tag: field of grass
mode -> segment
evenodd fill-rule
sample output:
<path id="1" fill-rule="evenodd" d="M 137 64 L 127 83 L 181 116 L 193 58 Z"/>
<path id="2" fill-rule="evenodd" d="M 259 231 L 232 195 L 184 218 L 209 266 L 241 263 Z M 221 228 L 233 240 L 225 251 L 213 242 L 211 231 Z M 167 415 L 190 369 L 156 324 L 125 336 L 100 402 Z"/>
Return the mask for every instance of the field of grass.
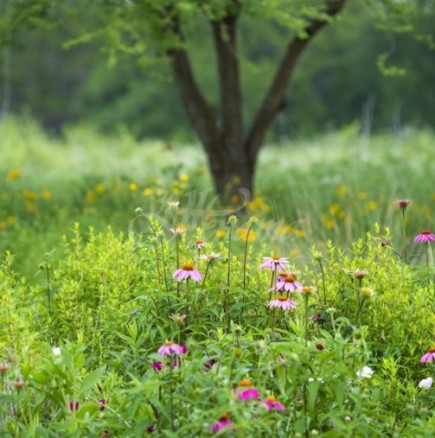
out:
<path id="1" fill-rule="evenodd" d="M 422 229 L 434 229 L 433 146 L 435 135 L 428 131 L 407 130 L 361 139 L 356 126 L 310 140 L 267 146 L 260 155 L 255 194 L 242 216 L 230 216 L 214 199 L 205 159 L 197 145 L 169 145 L 157 140 L 138 144 L 125 132 L 112 139 L 79 128 L 66 131 L 63 140 L 47 138 L 31 120 L 10 118 L 1 125 L 0 204 L 0 436 L 79 437 L 204 436 L 218 434 L 238 436 L 368 436 L 426 436 L 435 422 L 432 384 L 434 355 L 433 262 L 430 244 L 413 242 Z M 404 210 L 394 204 L 397 199 L 413 200 Z"/>

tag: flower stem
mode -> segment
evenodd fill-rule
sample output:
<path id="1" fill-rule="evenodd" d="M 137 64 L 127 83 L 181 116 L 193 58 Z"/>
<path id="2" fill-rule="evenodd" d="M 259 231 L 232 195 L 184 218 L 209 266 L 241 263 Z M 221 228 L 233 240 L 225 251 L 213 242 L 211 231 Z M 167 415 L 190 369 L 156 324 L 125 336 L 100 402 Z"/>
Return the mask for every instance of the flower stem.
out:
<path id="1" fill-rule="evenodd" d="M 319 257 L 318 261 L 321 273 L 322 281 L 322 285 L 323 297 L 324 305 L 326 305 L 326 285 L 325 274 L 322 262 L 322 261 Z"/>
<path id="2" fill-rule="evenodd" d="M 246 267 L 247 261 L 248 245 L 249 237 L 253 224 L 252 222 L 249 226 L 246 236 L 245 240 L 244 251 L 243 270 L 243 288 L 245 291 L 246 287 Z"/>
<path id="3" fill-rule="evenodd" d="M 305 346 L 309 345 L 308 344 L 308 300 L 309 296 L 308 294 L 304 294 L 304 300 L 305 324 Z"/>
<path id="4" fill-rule="evenodd" d="M 406 208 L 402 208 L 402 236 L 403 254 L 403 258 L 406 264 L 407 264 L 407 248 L 406 235 L 406 231 L 405 214 Z"/>
<path id="5" fill-rule="evenodd" d="M 362 311 L 365 300 L 365 297 L 363 296 L 359 304 L 358 309 L 356 315 L 356 321 L 355 321 L 357 328 L 359 325 L 359 318 Z"/>
<path id="6" fill-rule="evenodd" d="M 177 235 L 176 238 L 176 268 L 177 270 L 180 268 L 179 257 L 179 239 Z M 177 297 L 180 298 L 180 286 L 179 282 L 177 282 L 176 287 Z"/>

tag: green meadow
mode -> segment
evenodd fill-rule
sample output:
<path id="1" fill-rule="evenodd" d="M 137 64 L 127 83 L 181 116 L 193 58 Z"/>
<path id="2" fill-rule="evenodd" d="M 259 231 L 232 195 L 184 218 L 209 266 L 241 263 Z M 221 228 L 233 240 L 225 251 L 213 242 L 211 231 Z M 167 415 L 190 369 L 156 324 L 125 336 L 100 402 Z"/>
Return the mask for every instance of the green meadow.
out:
<path id="1" fill-rule="evenodd" d="M 124 131 L 106 137 L 81 126 L 65 130 L 61 138 L 49 138 L 31 119 L 10 117 L 1 124 L 2 152 L 0 168 L 0 429 L 1 437 L 140 437 L 149 435 L 173 437 L 231 436 L 418 437 L 432 436 L 435 425 L 432 379 L 434 375 L 434 272 L 431 244 L 435 206 L 433 146 L 435 135 L 429 130 L 406 129 L 363 137 L 357 125 L 310 138 L 266 145 L 260 156 L 253 199 L 234 196 L 230 205 L 220 205 L 213 193 L 206 158 L 197 144 L 168 144 L 159 140 L 138 142 Z M 410 200 L 410 205 L 398 206 L 396 200 Z M 423 243 L 414 242 L 417 235 L 423 236 Z"/>

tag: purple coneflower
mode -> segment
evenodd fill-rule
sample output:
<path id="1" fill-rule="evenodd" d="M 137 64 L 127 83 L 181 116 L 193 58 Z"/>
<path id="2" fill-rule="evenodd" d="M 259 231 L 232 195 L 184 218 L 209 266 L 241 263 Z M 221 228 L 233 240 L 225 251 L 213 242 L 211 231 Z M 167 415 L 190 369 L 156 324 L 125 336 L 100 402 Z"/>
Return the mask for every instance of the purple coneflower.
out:
<path id="1" fill-rule="evenodd" d="M 414 241 L 417 243 L 424 243 L 428 242 L 435 241 L 435 235 L 431 233 L 432 232 L 428 229 L 424 229 L 415 237 Z"/>
<path id="2" fill-rule="evenodd" d="M 196 270 L 192 264 L 185 264 L 181 266 L 181 268 L 176 270 L 173 275 L 177 282 L 181 282 L 182 280 L 192 278 L 193 281 L 198 282 L 202 279 L 202 277 L 201 273 L 197 270 Z"/>
<path id="3" fill-rule="evenodd" d="M 181 355 L 185 354 L 186 350 L 186 347 L 175 343 L 170 341 L 165 341 L 165 343 L 158 349 L 158 353 L 163 356 L 170 355 Z"/>
<path id="4" fill-rule="evenodd" d="M 224 414 L 223 416 L 219 418 L 219 420 L 211 425 L 211 429 L 213 433 L 217 433 L 219 432 L 226 427 L 234 424 L 233 421 L 231 421 L 228 414 Z"/>
<path id="5" fill-rule="evenodd" d="M 295 274 L 284 274 L 286 275 L 282 275 L 278 276 L 278 280 L 275 287 L 275 290 L 280 291 L 288 291 L 292 292 L 296 290 L 298 291 L 302 290 L 302 284 L 296 280 L 296 278 Z"/>
<path id="6" fill-rule="evenodd" d="M 284 257 L 274 256 L 270 257 L 263 257 L 263 263 L 258 267 L 261 269 L 268 269 L 272 271 L 282 271 L 287 267 L 288 263 L 288 259 Z"/>
<path id="7" fill-rule="evenodd" d="M 237 394 L 237 399 L 240 400 L 245 401 L 256 400 L 259 398 L 259 394 L 258 390 L 254 387 L 252 385 L 251 381 L 247 379 L 242 379 L 244 380 L 240 381 L 237 387 L 233 389 L 233 392 Z"/>
<path id="8" fill-rule="evenodd" d="M 205 247 L 206 245 L 204 241 L 202 240 L 196 240 L 195 242 L 195 246 L 197 249 L 201 249 Z"/>
<path id="9" fill-rule="evenodd" d="M 431 347 L 426 354 L 423 355 L 420 360 L 420 363 L 430 362 L 434 362 L 435 360 L 435 347 Z"/>
<path id="10" fill-rule="evenodd" d="M 399 199 L 401 200 L 396 200 L 394 203 L 398 206 L 403 209 L 407 209 L 405 208 L 413 201 L 406 199 Z"/>
<path id="11" fill-rule="evenodd" d="M 285 406 L 281 403 L 274 397 L 273 396 L 269 396 L 261 402 L 266 406 L 267 411 L 268 410 L 270 410 L 275 409 L 281 411 L 285 411 Z"/>
<path id="12" fill-rule="evenodd" d="M 289 299 L 285 296 L 280 295 L 282 296 L 278 296 L 278 299 L 275 300 L 271 300 L 268 305 L 269 307 L 274 308 L 291 309 L 296 308 L 297 304 L 296 302 Z"/>

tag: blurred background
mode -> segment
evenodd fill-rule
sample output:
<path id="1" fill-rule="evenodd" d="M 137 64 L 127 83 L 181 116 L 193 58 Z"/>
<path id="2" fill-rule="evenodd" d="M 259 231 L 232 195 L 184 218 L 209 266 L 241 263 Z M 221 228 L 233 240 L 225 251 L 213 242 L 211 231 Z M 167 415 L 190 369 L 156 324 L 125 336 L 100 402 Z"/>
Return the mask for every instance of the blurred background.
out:
<path id="1" fill-rule="evenodd" d="M 432 30 L 435 12 L 419 18 L 417 34 L 387 32 L 376 27 L 369 6 L 350 4 L 336 23 L 321 31 L 303 56 L 288 91 L 288 96 L 270 132 L 270 141 L 285 140 L 337 129 L 357 121 L 366 130 L 398 129 L 404 126 L 431 127 L 435 124 L 435 85 L 432 77 L 435 67 L 434 43 L 422 36 Z M 66 125 L 87 124 L 105 134 L 127 128 L 136 139 L 153 138 L 186 141 L 194 138 L 183 111 L 166 64 L 163 59 L 145 60 L 139 57 L 122 56 L 115 62 L 96 42 L 67 46 L 77 34 L 77 24 L 72 21 L 70 27 L 63 25 L 62 29 L 48 26 L 27 31 L 21 30 L 16 43 L 1 50 L 1 113 L 25 114 L 37 120 L 50 133 L 59 134 Z M 268 85 L 288 39 L 288 31 L 274 24 L 245 17 L 240 28 L 239 42 L 242 50 L 242 76 L 246 123 L 250 120 Z M 205 26 L 189 36 L 193 46 L 192 59 L 199 83 L 212 103 L 217 103 L 217 81 L 214 63 L 209 61 L 214 52 Z M 92 20 L 93 14 L 88 14 L 83 20 Z"/>

